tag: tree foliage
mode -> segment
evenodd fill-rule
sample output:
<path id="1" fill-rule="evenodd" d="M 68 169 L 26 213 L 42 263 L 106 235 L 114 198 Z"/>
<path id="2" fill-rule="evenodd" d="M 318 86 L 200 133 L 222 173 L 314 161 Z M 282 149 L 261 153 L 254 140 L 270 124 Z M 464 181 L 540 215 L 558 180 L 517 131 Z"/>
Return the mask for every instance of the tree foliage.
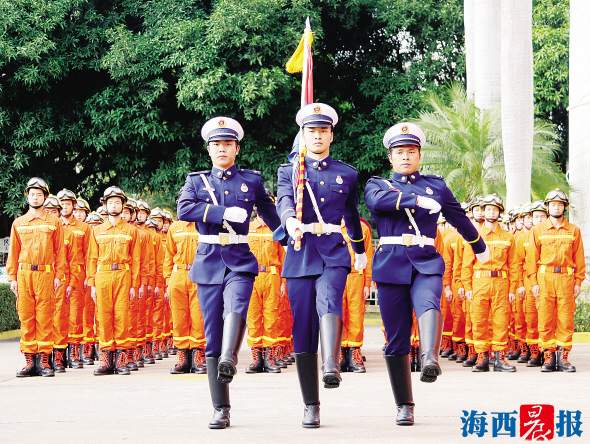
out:
<path id="1" fill-rule="evenodd" d="M 385 129 L 396 121 L 416 117 L 425 106 L 424 95 L 454 80 L 463 81 L 464 72 L 462 0 L 213 0 L 0 0 L 0 211 L 5 217 L 20 214 L 23 205 L 22 190 L 27 179 L 35 174 L 46 178 L 54 191 L 67 186 L 97 205 L 99 195 L 108 184 L 119 184 L 132 194 L 146 196 L 171 208 L 187 171 L 208 168 L 209 160 L 199 134 L 203 122 L 216 115 L 227 115 L 241 120 L 246 133 L 239 159 L 241 167 L 260 169 L 271 186 L 275 181 L 276 167 L 285 160 L 297 129 L 293 120 L 299 105 L 300 77 L 287 74 L 283 66 L 297 45 L 307 15 L 316 35 L 314 52 L 316 100 L 333 104 L 342 118 L 336 130 L 334 155 L 358 167 L 363 183 L 372 174 L 383 174 L 388 168 L 381 138 Z M 558 0 L 537 0 L 537 4 L 549 9 Z M 550 108 L 539 105 L 539 113 L 551 113 Z M 545 93 L 543 100 L 557 102 Z"/>
<path id="2" fill-rule="evenodd" d="M 427 145 L 423 148 L 424 158 L 422 164 L 424 169 L 444 176 L 447 183 L 458 198 L 467 201 L 478 195 L 494 193 L 505 196 L 505 174 L 501 132 L 501 120 L 498 110 L 479 110 L 472 100 L 467 99 L 464 89 L 458 85 L 454 85 L 442 96 L 430 93 L 427 100 L 432 110 L 421 112 L 418 122 L 427 134 Z M 542 199 L 548 191 L 557 187 L 567 190 L 568 185 L 558 164 L 554 161 L 555 153 L 558 149 L 557 136 L 553 125 L 547 122 L 536 120 L 534 128 L 533 145 L 532 200 Z"/>

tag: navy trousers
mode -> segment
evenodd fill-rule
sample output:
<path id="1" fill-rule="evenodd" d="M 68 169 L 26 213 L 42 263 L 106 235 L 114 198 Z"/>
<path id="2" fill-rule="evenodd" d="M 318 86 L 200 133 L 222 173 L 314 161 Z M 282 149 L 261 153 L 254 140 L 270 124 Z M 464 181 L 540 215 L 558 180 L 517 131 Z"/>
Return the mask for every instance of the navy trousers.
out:
<path id="1" fill-rule="evenodd" d="M 319 327 L 319 319 L 326 314 L 337 314 L 342 318 L 342 302 L 343 294 L 349 269 L 345 267 L 328 267 L 319 275 L 296 278 L 287 278 L 287 286 L 289 299 L 293 316 L 293 337 L 295 353 L 316 353 L 318 349 Z"/>
<path id="2" fill-rule="evenodd" d="M 379 306 L 387 338 L 385 355 L 401 356 L 410 353 L 410 338 L 412 323 L 412 310 L 415 310 L 417 318 L 430 309 L 440 310 L 440 302 L 442 290 L 442 276 L 421 274 L 414 269 L 411 284 L 407 285 L 401 285 L 382 283 L 377 282 Z"/>
<path id="3" fill-rule="evenodd" d="M 252 292 L 255 276 L 248 273 L 236 273 L 226 268 L 223 284 L 210 285 L 202 284 L 198 284 L 198 296 L 203 317 L 206 340 L 205 356 L 210 357 L 219 357 L 221 354 L 221 348 L 223 332 L 223 320 L 228 313 L 239 313 L 245 321 Z"/>

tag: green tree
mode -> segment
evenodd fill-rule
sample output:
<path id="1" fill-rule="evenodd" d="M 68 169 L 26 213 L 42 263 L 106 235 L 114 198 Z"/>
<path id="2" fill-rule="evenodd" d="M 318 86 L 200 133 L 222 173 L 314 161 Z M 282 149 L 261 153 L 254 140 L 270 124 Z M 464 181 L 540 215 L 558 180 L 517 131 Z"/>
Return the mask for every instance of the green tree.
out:
<path id="1" fill-rule="evenodd" d="M 458 85 L 454 85 L 443 95 L 429 94 L 427 100 L 432 110 L 421 112 L 418 122 L 427 134 L 427 143 L 423 150 L 423 166 L 425 170 L 444 176 L 447 183 L 459 200 L 469 200 L 477 195 L 493 193 L 505 195 L 505 179 L 500 120 L 498 111 L 481 111 L 466 96 L 464 89 Z M 535 124 L 533 147 L 532 199 L 542 199 L 549 190 L 557 187 L 568 189 L 565 177 L 559 166 L 554 160 L 555 153 L 558 149 L 557 136 L 552 124 L 538 120 Z"/>

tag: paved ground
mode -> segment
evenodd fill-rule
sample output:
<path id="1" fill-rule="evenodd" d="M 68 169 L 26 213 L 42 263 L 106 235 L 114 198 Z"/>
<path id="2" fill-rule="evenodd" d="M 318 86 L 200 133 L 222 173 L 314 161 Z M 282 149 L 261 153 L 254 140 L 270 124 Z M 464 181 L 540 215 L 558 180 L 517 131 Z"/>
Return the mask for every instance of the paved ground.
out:
<path id="1" fill-rule="evenodd" d="M 538 370 L 519 367 L 516 374 L 474 374 L 454 363 L 443 362 L 443 376 L 434 384 L 420 383 L 417 374 L 413 375 L 416 418 L 415 427 L 396 427 L 393 421 L 393 400 L 380 350 L 381 335 L 378 327 L 368 327 L 366 333 L 367 374 L 345 374 L 340 390 L 321 390 L 322 428 L 307 431 L 300 427 L 302 408 L 295 369 L 292 365 L 282 374 L 245 375 L 242 371 L 249 358 L 244 348 L 240 358 L 241 372 L 231 385 L 232 405 L 232 426 L 229 430 L 211 431 L 206 428 L 211 412 L 206 376 L 167 374 L 173 359 L 165 360 L 129 376 L 92 377 L 93 367 L 71 371 L 53 378 L 14 378 L 15 371 L 23 365 L 16 340 L 0 342 L 0 443 L 40 442 L 44 443 L 185 442 L 299 442 L 303 439 L 325 442 L 356 442 L 441 443 L 462 442 L 460 417 L 462 409 L 477 409 L 489 412 L 518 410 L 521 403 L 548 403 L 564 409 L 582 410 L 587 430 L 582 439 L 568 439 L 563 442 L 589 442 L 590 426 L 586 415 L 590 415 L 590 345 L 577 345 L 571 360 L 579 367 L 576 374 L 541 374 Z M 484 439 L 471 437 L 469 441 L 482 442 L 519 441 L 515 438 Z"/>

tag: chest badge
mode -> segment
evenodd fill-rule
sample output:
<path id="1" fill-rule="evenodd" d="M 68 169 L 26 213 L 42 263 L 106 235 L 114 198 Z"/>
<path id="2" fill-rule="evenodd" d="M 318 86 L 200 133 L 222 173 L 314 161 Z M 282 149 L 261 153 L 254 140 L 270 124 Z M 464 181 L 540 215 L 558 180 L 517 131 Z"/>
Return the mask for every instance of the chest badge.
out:
<path id="1" fill-rule="evenodd" d="M 336 181 L 337 184 L 341 185 L 343 184 L 343 180 L 341 176 L 337 176 Z"/>
<path id="2" fill-rule="evenodd" d="M 434 194 L 432 189 L 430 187 L 426 187 L 425 191 L 426 191 L 427 194 L 432 195 Z"/>
<path id="3" fill-rule="evenodd" d="M 244 191 L 244 193 L 248 191 L 248 186 L 244 183 L 242 183 L 240 188 L 243 193 Z"/>

